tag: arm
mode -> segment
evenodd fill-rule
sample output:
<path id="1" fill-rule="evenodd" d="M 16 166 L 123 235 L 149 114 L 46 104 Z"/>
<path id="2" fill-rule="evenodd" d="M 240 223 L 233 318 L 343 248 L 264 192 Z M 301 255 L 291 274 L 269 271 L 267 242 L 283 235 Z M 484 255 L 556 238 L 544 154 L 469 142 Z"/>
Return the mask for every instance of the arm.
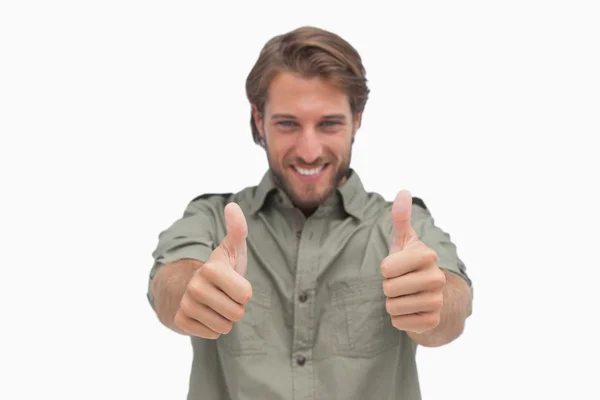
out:
<path id="1" fill-rule="evenodd" d="M 215 339 L 231 330 L 233 323 L 240 320 L 244 314 L 244 307 L 252 295 L 251 285 L 242 275 L 246 267 L 246 246 L 247 224 L 242 210 L 237 204 L 231 203 L 224 206 L 225 196 L 212 195 L 208 198 L 201 197 L 191 203 L 182 217 L 159 235 L 159 242 L 153 254 L 155 262 L 150 273 L 147 297 L 160 322 L 168 328 L 183 335 L 211 339 Z M 220 240 L 219 246 L 215 246 L 216 240 Z"/>
<path id="2" fill-rule="evenodd" d="M 414 332 L 407 332 L 408 336 L 418 344 L 428 347 L 435 347 L 444 345 L 450 343 L 461 335 L 464 329 L 466 319 L 471 315 L 472 309 L 472 293 L 471 289 L 464 279 L 452 272 L 444 271 L 446 277 L 446 281 L 443 291 L 443 304 L 440 316 L 440 321 L 437 327 L 419 334 Z"/>
<path id="3" fill-rule="evenodd" d="M 152 254 L 154 262 L 150 271 L 147 289 L 147 297 L 150 304 L 162 324 L 178 333 L 182 333 L 181 329 L 176 327 L 174 319 L 189 282 L 202 264 L 201 260 L 208 260 L 217 244 L 216 240 L 221 233 L 218 229 L 217 216 L 222 212 L 226 199 L 223 195 L 199 196 L 190 202 L 184 211 L 183 215 L 159 234 L 157 245 Z"/>
<path id="4" fill-rule="evenodd" d="M 383 261 L 381 266 L 384 277 L 383 288 L 387 298 L 385 307 L 392 318 L 392 324 L 398 329 L 404 331 L 415 343 L 430 347 L 441 346 L 449 343 L 461 335 L 464 329 L 466 318 L 471 315 L 472 293 L 472 285 L 464 264 L 458 256 L 455 244 L 451 240 L 449 234 L 437 227 L 429 211 L 422 201 L 413 202 L 411 207 L 409 194 L 400 191 L 392 206 L 392 240 L 390 246 L 390 253 Z"/>
<path id="5" fill-rule="evenodd" d="M 154 307 L 159 321 L 167 327 L 178 333 L 186 335 L 175 323 L 175 316 L 180 307 L 180 304 L 189 282 L 196 272 L 203 264 L 202 262 L 190 259 L 184 259 L 169 264 L 162 267 L 156 274 L 152 282 L 151 289 L 154 300 Z"/>

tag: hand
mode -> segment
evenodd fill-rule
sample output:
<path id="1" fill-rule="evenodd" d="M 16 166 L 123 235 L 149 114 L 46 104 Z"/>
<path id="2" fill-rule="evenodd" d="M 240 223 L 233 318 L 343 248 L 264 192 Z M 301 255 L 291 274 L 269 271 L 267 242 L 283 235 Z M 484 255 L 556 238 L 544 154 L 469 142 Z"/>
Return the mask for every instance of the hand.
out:
<path id="1" fill-rule="evenodd" d="M 381 270 L 384 277 L 383 290 L 386 296 L 386 310 L 391 316 L 393 326 L 400 330 L 418 333 L 422 333 L 435 327 L 439 324 L 443 300 L 443 287 L 446 281 L 445 275 L 437 265 L 437 253 L 421 242 L 411 224 L 412 197 L 408 191 L 400 191 L 395 199 L 392 208 L 393 236 L 389 255 L 382 261 Z"/>
<path id="2" fill-rule="evenodd" d="M 211 339 L 216 339 L 222 334 L 227 334 L 232 328 L 234 322 L 241 320 L 244 314 L 246 304 L 252 296 L 252 288 L 249 282 L 244 278 L 247 264 L 247 255 L 246 238 L 248 230 L 246 220 L 240 207 L 235 203 L 230 203 L 224 208 L 227 234 L 220 244 L 212 253 L 208 261 L 200 267 L 189 282 L 180 303 L 180 307 L 175 316 L 175 323 L 182 330 L 191 335 Z"/>

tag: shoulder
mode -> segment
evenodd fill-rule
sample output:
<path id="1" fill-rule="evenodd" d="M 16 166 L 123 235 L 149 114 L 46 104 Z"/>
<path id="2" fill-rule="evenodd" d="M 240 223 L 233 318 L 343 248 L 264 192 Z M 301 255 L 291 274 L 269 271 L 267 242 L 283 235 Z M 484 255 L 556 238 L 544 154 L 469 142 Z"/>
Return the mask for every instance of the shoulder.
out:
<path id="1" fill-rule="evenodd" d="M 199 195 L 192 199 L 190 203 L 199 203 L 203 202 L 208 203 L 215 202 L 217 203 L 229 200 L 234 194 L 232 193 L 205 193 Z"/>
<path id="2" fill-rule="evenodd" d="M 370 202 L 375 204 L 378 209 L 384 214 L 391 212 L 393 204 L 393 199 L 386 199 L 381 195 L 377 193 L 369 193 Z M 412 196 L 412 211 L 419 214 L 423 213 L 427 214 L 429 213 L 429 209 L 424 200 L 420 197 Z"/>
<path id="3" fill-rule="evenodd" d="M 386 199 L 377 194 L 372 194 L 373 198 L 378 200 L 375 201 L 377 204 L 379 224 L 386 230 L 392 229 L 392 222 L 391 215 L 393 204 L 393 200 Z M 416 196 L 412 196 L 412 202 L 411 219 L 413 224 L 420 223 L 425 220 L 431 218 L 431 213 L 423 198 Z"/>
<path id="4" fill-rule="evenodd" d="M 248 186 L 236 192 L 210 192 L 199 194 L 190 201 L 189 202 L 186 209 L 186 213 L 200 213 L 198 212 L 209 213 L 221 217 L 225 207 L 229 202 L 235 202 L 241 207 L 244 212 L 248 211 L 254 199 L 257 186 Z"/>
<path id="5" fill-rule="evenodd" d="M 225 192 L 223 193 L 204 193 L 198 195 L 189 201 L 184 213 L 186 215 L 193 215 L 202 213 L 207 214 L 212 214 L 212 215 L 221 213 L 227 203 L 230 202 L 234 194 Z"/>
<path id="6" fill-rule="evenodd" d="M 384 216 L 391 212 L 393 203 L 393 199 L 388 199 L 380 193 L 376 192 L 366 192 L 364 197 L 363 210 L 367 219 L 379 216 Z M 429 210 L 425 202 L 421 197 L 413 196 L 412 199 L 412 208 L 414 213 L 421 214 L 423 213 L 428 214 Z"/>
<path id="7" fill-rule="evenodd" d="M 413 225 L 422 223 L 432 219 L 432 216 L 430 210 L 422 198 L 413 196 L 412 201 L 412 207 L 411 218 Z"/>
<path id="8" fill-rule="evenodd" d="M 412 196 L 412 204 L 414 209 L 414 207 L 418 207 L 421 209 L 425 211 L 428 211 L 428 209 L 424 201 L 419 197 Z"/>

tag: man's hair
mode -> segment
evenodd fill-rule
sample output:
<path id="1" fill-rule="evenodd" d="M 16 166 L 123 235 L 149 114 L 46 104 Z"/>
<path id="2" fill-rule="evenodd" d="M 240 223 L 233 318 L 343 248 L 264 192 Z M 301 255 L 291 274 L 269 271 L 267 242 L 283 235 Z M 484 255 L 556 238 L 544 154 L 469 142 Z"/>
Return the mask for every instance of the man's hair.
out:
<path id="1" fill-rule="evenodd" d="M 264 45 L 256 62 L 246 80 L 246 92 L 250 105 L 254 104 L 260 113 L 263 113 L 270 84 L 275 75 L 281 72 L 291 72 L 306 78 L 318 77 L 329 81 L 347 94 L 353 116 L 363 111 L 369 95 L 369 89 L 367 85 L 366 72 L 359 54 L 356 49 L 341 37 L 331 32 L 316 27 L 304 26 L 272 38 Z M 251 126 L 254 142 L 259 143 L 259 133 L 251 113 Z"/>

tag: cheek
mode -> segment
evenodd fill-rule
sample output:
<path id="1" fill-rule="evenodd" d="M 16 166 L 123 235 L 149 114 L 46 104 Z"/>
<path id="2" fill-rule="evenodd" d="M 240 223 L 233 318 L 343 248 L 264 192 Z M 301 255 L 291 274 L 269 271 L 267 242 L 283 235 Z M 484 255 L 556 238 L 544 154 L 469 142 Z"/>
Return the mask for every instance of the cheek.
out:
<path id="1" fill-rule="evenodd" d="M 278 137 L 276 141 L 272 136 L 270 143 L 268 140 L 267 145 L 269 156 L 269 158 L 277 163 L 284 163 L 290 160 L 294 160 L 294 148 L 293 143 L 283 140 Z"/>
<path id="2" fill-rule="evenodd" d="M 326 148 L 339 159 L 346 159 L 351 151 L 351 143 L 344 137 L 342 138 L 336 138 L 335 142 L 330 143 Z"/>
<path id="3" fill-rule="evenodd" d="M 270 144 L 267 148 L 267 155 L 272 164 L 279 166 L 285 166 L 287 161 L 291 159 L 287 154 L 284 149 Z"/>

